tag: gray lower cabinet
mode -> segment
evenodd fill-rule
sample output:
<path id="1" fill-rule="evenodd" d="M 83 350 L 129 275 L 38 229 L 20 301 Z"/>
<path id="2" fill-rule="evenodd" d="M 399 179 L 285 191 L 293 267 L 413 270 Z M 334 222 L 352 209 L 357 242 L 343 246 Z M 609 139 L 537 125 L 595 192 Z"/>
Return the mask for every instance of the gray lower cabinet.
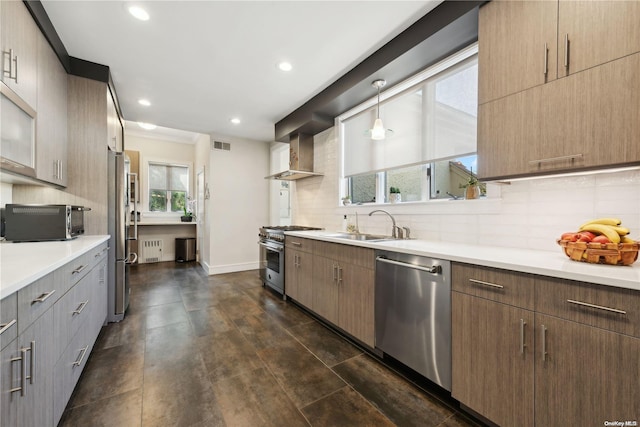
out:
<path id="1" fill-rule="evenodd" d="M 57 425 L 83 369 L 107 315 L 107 249 L 104 243 L 28 286 L 2 300 L 2 309 L 9 308 L 18 316 L 8 315 L 1 318 L 4 325 L 6 317 L 16 317 L 18 322 L 2 332 L 2 349 L 0 353 L 0 425 L 10 427 L 48 427 Z"/>

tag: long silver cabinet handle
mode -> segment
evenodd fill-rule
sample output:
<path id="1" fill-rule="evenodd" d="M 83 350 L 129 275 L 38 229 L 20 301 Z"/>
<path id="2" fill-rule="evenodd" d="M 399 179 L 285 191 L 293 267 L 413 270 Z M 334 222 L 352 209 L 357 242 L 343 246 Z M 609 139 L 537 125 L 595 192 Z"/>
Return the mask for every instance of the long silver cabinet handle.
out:
<path id="1" fill-rule="evenodd" d="M 46 301 L 49 297 L 55 293 L 55 289 L 48 292 L 44 293 L 37 298 L 33 300 L 32 299 L 31 305 L 38 303 L 41 303 Z"/>
<path id="2" fill-rule="evenodd" d="M 333 281 L 336 282 L 337 282 L 337 268 L 338 268 L 334 263 L 333 266 Z"/>
<path id="3" fill-rule="evenodd" d="M 75 274 L 82 272 L 86 267 L 86 265 L 81 265 L 81 266 L 75 269 L 71 272 L 72 275 Z"/>
<path id="4" fill-rule="evenodd" d="M 569 33 L 565 34 L 565 49 L 564 62 L 564 66 L 567 70 L 569 67 L 569 51 L 570 43 L 568 34 Z"/>
<path id="5" fill-rule="evenodd" d="M 293 245 L 298 246 L 302 246 L 302 243 L 293 241 L 289 242 Z"/>
<path id="6" fill-rule="evenodd" d="M 440 274 L 442 271 L 442 266 L 438 265 L 428 267 L 420 265 L 397 261 L 382 257 L 376 257 L 376 261 L 400 266 L 410 268 L 427 272 L 433 274 Z"/>
<path id="7" fill-rule="evenodd" d="M 79 366 L 81 365 L 89 346 L 88 345 L 79 351 L 81 351 L 81 352 L 78 359 L 73 363 L 73 366 Z"/>
<path id="8" fill-rule="evenodd" d="M 29 349 L 26 349 L 31 352 L 30 357 L 30 375 L 31 376 L 27 377 L 32 385 L 35 381 L 35 379 L 36 369 L 35 371 L 36 363 L 36 342 L 31 340 L 31 344 Z"/>
<path id="9" fill-rule="evenodd" d="M 338 266 L 338 283 L 342 283 L 343 280 L 342 273 L 343 270 L 342 267 Z"/>
<path id="10" fill-rule="evenodd" d="M 502 285 L 496 284 L 489 282 L 479 280 L 475 279 L 469 279 L 469 283 L 470 282 L 474 284 L 482 285 L 490 287 L 499 289 L 503 289 L 505 287 Z"/>
<path id="11" fill-rule="evenodd" d="M 525 319 L 520 319 L 520 353 L 524 355 L 525 342 L 524 344 L 525 327 L 527 323 L 523 320 Z"/>
<path id="12" fill-rule="evenodd" d="M 12 319 L 12 320 L 6 323 L 0 324 L 0 335 L 10 328 L 12 326 L 17 323 L 17 321 L 16 319 Z"/>
<path id="13" fill-rule="evenodd" d="M 545 41 L 544 48 L 544 67 L 543 74 L 545 77 L 545 81 L 548 73 L 548 45 Z"/>
<path id="14" fill-rule="evenodd" d="M 548 163 L 560 161 L 565 160 L 573 160 L 578 158 L 582 158 L 584 155 L 581 153 L 577 153 L 579 154 L 574 154 L 549 158 L 537 159 L 528 161 L 529 164 L 533 164 Z"/>
<path id="15" fill-rule="evenodd" d="M 547 328 L 543 325 L 541 325 L 542 329 L 542 347 L 541 345 L 542 359 L 544 361 L 546 361 L 547 357 L 546 344 L 546 334 Z"/>
<path id="16" fill-rule="evenodd" d="M 83 311 L 87 304 L 88 304 L 89 300 L 82 302 L 75 311 L 72 312 L 72 316 L 78 315 Z"/>
<path id="17" fill-rule="evenodd" d="M 569 299 L 567 299 L 567 303 L 573 304 L 575 305 L 587 307 L 597 309 L 624 315 L 628 314 L 626 312 L 626 311 L 608 307 L 602 306 L 597 305 L 583 302 Z"/>
<path id="18" fill-rule="evenodd" d="M 9 362 L 14 362 L 19 361 L 21 362 L 20 373 L 21 373 L 20 378 L 20 386 L 18 387 L 8 389 L 10 393 L 12 393 L 20 391 L 20 396 L 24 396 L 25 393 L 26 377 L 25 361 L 24 360 L 26 356 L 26 349 L 21 349 L 20 353 L 22 353 L 20 357 L 11 358 Z"/>

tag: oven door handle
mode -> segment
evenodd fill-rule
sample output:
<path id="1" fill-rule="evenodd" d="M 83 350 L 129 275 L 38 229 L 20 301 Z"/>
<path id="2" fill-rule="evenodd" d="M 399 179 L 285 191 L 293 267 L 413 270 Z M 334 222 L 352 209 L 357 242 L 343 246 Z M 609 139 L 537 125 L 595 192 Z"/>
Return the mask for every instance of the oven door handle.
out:
<path id="1" fill-rule="evenodd" d="M 283 247 L 279 247 L 267 244 L 259 241 L 258 243 L 259 245 L 271 250 L 276 251 L 282 252 L 284 249 Z"/>

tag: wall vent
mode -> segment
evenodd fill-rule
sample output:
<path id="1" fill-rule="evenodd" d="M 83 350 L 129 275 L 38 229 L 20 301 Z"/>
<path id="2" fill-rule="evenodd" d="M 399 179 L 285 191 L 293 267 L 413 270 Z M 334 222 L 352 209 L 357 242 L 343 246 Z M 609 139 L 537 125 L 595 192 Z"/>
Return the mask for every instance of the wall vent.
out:
<path id="1" fill-rule="evenodd" d="M 159 239 L 155 239 L 151 240 L 143 240 L 140 242 L 142 251 L 141 255 L 142 263 L 153 263 L 162 261 L 163 240 Z"/>
<path id="2" fill-rule="evenodd" d="M 214 150 L 219 150 L 230 151 L 230 143 L 223 142 L 219 141 L 213 141 L 211 144 L 211 149 Z"/>

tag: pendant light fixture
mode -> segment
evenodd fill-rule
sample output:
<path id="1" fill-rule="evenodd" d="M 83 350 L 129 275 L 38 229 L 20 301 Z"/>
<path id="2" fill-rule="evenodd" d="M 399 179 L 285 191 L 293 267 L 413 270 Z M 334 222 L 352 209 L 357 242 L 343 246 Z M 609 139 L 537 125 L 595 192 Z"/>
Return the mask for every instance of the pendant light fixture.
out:
<path id="1" fill-rule="evenodd" d="M 393 131 L 389 129 L 385 129 L 381 118 L 380 117 L 380 89 L 386 85 L 386 81 L 382 79 L 379 79 L 372 82 L 372 86 L 377 89 L 378 93 L 377 104 L 377 110 L 376 119 L 374 123 L 373 128 L 369 132 L 372 140 L 384 140 L 387 136 L 391 136 L 393 133 Z"/>

